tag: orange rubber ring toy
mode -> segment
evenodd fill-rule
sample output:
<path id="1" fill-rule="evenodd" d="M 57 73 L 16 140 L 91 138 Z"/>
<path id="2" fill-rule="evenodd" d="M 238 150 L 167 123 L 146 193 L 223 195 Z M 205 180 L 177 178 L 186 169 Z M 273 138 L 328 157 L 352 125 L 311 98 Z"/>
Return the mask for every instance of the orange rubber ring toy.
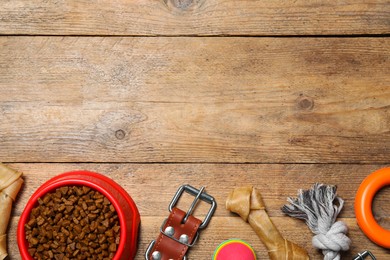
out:
<path id="1" fill-rule="evenodd" d="M 383 228 L 378 224 L 374 218 L 372 211 L 372 202 L 376 193 L 385 186 L 390 185 L 390 168 L 384 168 L 376 171 L 371 174 L 364 179 L 359 188 L 356 195 L 355 202 L 355 213 L 358 225 L 370 240 L 381 246 L 386 248 L 390 248 L 390 231 Z"/>

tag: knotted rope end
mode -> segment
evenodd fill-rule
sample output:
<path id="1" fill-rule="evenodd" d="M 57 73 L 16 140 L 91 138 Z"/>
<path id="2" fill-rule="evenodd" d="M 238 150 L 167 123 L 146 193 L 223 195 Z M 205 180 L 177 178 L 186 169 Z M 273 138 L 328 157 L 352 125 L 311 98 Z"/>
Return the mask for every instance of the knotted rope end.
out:
<path id="1" fill-rule="evenodd" d="M 288 198 L 289 204 L 283 206 L 282 211 L 287 215 L 296 218 L 304 220 L 310 229 L 315 235 L 312 240 L 313 246 L 318 249 L 321 249 L 324 255 L 324 259 L 340 259 L 339 251 L 345 251 L 349 250 L 351 242 L 347 235 L 348 229 L 347 225 L 344 222 L 340 221 L 335 222 L 338 215 L 343 207 L 344 201 L 336 195 L 337 186 L 320 184 L 316 183 L 310 190 L 299 190 L 298 197 L 296 198 Z"/>

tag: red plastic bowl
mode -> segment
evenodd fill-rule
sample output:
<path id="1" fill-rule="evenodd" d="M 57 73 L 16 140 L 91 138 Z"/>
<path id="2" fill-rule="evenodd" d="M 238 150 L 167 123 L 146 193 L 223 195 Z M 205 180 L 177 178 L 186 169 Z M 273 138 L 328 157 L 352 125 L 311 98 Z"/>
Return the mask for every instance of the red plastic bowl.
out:
<path id="1" fill-rule="evenodd" d="M 25 223 L 29 222 L 29 217 L 32 209 L 38 205 L 38 199 L 60 187 L 65 186 L 87 186 L 99 192 L 109 199 L 115 208 L 120 222 L 120 241 L 115 255 L 113 260 L 125 260 L 134 259 L 137 248 L 138 233 L 140 221 L 140 216 L 137 208 L 134 202 L 126 191 L 118 184 L 109 178 L 97 173 L 86 171 L 75 171 L 61 174 L 51 179 L 38 188 L 36 192 L 32 195 L 25 208 L 19 220 L 17 234 L 17 240 L 22 259 L 25 260 L 33 260 L 28 251 L 28 243 L 25 237 Z"/>

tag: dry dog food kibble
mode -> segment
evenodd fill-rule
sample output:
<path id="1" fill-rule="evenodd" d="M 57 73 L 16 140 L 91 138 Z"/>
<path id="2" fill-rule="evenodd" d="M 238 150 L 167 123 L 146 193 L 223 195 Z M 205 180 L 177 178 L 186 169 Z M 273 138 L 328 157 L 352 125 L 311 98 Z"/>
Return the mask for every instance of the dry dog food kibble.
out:
<path id="1" fill-rule="evenodd" d="M 29 246 L 28 250 L 31 256 L 35 259 L 53 259 L 57 260 L 80 259 L 112 259 L 116 252 L 119 241 L 120 226 L 118 216 L 111 202 L 102 194 L 86 186 L 64 186 L 38 199 L 39 205 L 31 210 L 30 219 L 26 225 L 25 223 L 26 236 Z"/>

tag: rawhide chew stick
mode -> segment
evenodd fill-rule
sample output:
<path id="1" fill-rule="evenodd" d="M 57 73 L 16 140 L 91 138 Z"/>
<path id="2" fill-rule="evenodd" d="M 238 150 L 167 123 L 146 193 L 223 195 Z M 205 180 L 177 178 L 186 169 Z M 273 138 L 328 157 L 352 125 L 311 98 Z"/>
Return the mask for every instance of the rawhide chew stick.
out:
<path id="1" fill-rule="evenodd" d="M 226 208 L 230 211 L 238 214 L 245 222 L 249 222 L 250 225 L 268 249 L 268 253 L 271 260 L 284 259 L 288 260 L 305 259 L 310 259 L 306 251 L 297 245 L 286 239 L 282 236 L 272 222 L 267 213 L 260 193 L 258 189 L 250 187 L 237 187 L 230 193 L 226 202 Z"/>
<path id="2" fill-rule="evenodd" d="M 22 173 L 9 168 L 0 162 L 0 260 L 5 259 L 7 255 L 6 236 L 7 227 L 9 222 L 10 217 L 12 208 L 12 204 L 16 197 L 23 183 L 22 177 Z"/>

